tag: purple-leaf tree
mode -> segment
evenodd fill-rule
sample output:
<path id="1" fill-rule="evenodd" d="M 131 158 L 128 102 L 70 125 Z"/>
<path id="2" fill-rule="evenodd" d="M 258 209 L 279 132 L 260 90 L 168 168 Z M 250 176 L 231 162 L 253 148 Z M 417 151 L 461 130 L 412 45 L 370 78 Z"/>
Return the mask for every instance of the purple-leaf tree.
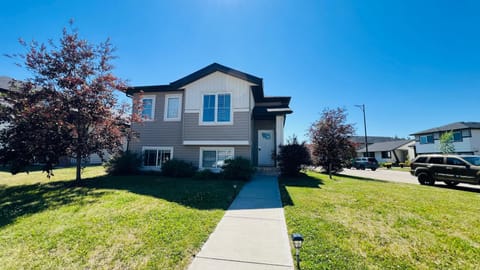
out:
<path id="1" fill-rule="evenodd" d="M 322 113 L 321 118 L 312 124 L 309 130 L 309 135 L 312 146 L 312 159 L 314 164 L 321 166 L 329 173 L 331 179 L 332 172 L 336 172 L 343 166 L 341 164 L 355 156 L 355 148 L 353 143 L 349 139 L 354 133 L 354 126 L 346 123 L 346 116 L 345 109 L 338 108 L 336 109 L 325 109 Z"/>
<path id="2" fill-rule="evenodd" d="M 129 123 L 140 120 L 137 114 L 129 115 L 127 106 L 118 103 L 114 95 L 115 91 L 125 91 L 126 84 L 112 73 L 113 47 L 109 40 L 95 45 L 79 37 L 77 30 L 64 30 L 58 44 L 52 41 L 46 44 L 20 42 L 27 50 L 26 55 L 14 55 L 23 61 L 23 65 L 33 76 L 24 82 L 12 82 L 12 91 L 5 93 L 3 105 L 0 109 L 0 123 L 8 126 L 0 131 L 0 160 L 9 165 L 13 174 L 22 171 L 36 161 L 46 164 L 47 177 L 51 175 L 53 166 L 63 156 L 76 158 L 76 180 L 81 180 L 82 161 L 92 154 L 97 154 L 103 159 L 105 152 L 112 154 L 120 150 L 127 131 Z"/>

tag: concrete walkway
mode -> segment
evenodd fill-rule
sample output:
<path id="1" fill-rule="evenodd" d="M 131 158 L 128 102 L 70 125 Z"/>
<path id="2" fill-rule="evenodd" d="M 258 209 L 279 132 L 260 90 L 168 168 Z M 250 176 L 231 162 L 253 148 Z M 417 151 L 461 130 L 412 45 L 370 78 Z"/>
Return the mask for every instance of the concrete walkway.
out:
<path id="1" fill-rule="evenodd" d="M 239 269 L 252 270 L 294 270 L 293 261 L 290 251 L 290 245 L 278 186 L 277 177 L 258 175 L 244 186 L 201 250 L 196 256 L 188 270 L 235 270 Z"/>

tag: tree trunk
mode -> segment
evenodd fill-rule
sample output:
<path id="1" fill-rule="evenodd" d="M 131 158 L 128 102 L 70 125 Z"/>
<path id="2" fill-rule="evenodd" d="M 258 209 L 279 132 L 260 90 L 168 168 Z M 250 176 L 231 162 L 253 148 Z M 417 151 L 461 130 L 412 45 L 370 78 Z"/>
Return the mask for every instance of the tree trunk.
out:
<path id="1" fill-rule="evenodd" d="M 332 164 L 330 161 L 328 165 L 329 179 L 332 179 Z"/>
<path id="2" fill-rule="evenodd" d="M 81 154 L 77 152 L 76 169 L 76 181 L 79 182 L 81 181 L 81 163 L 82 161 Z"/>

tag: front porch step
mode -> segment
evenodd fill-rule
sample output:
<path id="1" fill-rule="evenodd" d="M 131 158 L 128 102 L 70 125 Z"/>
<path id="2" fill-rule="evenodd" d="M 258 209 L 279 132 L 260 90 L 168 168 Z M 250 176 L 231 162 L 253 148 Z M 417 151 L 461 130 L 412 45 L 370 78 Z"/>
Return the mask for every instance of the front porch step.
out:
<path id="1" fill-rule="evenodd" d="M 279 176 L 280 175 L 280 171 L 279 168 L 275 167 L 256 167 L 256 174 L 259 175 L 275 176 Z"/>

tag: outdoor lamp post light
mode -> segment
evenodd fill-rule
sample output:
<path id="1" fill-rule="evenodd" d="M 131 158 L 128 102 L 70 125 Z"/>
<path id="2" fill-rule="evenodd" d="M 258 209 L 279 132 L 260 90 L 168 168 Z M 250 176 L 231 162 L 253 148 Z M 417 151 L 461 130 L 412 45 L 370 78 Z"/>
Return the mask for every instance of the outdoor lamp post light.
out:
<path id="1" fill-rule="evenodd" d="M 363 105 L 354 105 L 357 107 L 361 109 L 363 113 L 364 123 L 365 140 L 366 156 L 367 157 L 369 157 L 368 146 L 367 131 L 366 122 L 365 105 L 366 104 L 361 104 Z"/>
<path id="2" fill-rule="evenodd" d="M 300 262 L 299 253 L 303 243 L 304 239 L 302 235 L 298 233 L 293 233 L 291 237 L 292 237 L 292 241 L 296 251 L 296 254 L 297 268 L 300 269 Z"/>

